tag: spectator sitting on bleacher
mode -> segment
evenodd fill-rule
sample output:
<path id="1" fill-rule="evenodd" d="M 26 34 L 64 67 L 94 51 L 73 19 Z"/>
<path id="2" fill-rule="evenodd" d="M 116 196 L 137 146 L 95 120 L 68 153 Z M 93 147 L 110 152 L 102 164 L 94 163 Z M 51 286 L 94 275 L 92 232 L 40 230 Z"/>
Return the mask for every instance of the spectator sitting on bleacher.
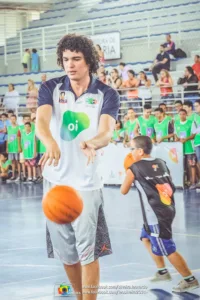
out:
<path id="1" fill-rule="evenodd" d="M 185 69 L 184 77 L 178 79 L 178 84 L 179 84 L 183 85 L 184 89 L 184 98 L 188 98 L 194 103 L 197 98 L 198 100 L 198 79 L 196 75 L 195 75 L 193 70 L 191 66 L 187 66 Z"/>
<path id="2" fill-rule="evenodd" d="M 115 89 L 119 89 L 121 87 L 122 83 L 122 79 L 120 78 L 118 70 L 114 68 L 113 70 L 112 68 L 110 79 L 110 83 L 111 87 Z"/>
<path id="3" fill-rule="evenodd" d="M 29 79 L 28 82 L 27 99 L 27 108 L 34 108 L 38 106 L 38 90 L 36 86 L 35 85 L 34 81 L 31 79 Z"/>
<path id="4" fill-rule="evenodd" d="M 128 72 L 131 68 L 131 67 L 122 62 L 119 64 L 120 74 L 121 78 L 122 76 L 122 81 L 125 81 L 129 79 Z"/>
<path id="5" fill-rule="evenodd" d="M 166 50 L 165 49 L 164 45 L 160 45 L 160 53 L 157 55 L 155 60 L 153 64 L 149 69 L 152 73 L 154 77 L 156 83 L 158 81 L 158 77 L 157 74 L 159 74 L 162 69 L 168 70 L 169 72 L 170 68 L 170 58 L 168 53 L 164 51 Z"/>
<path id="6" fill-rule="evenodd" d="M 172 78 L 170 74 L 167 70 L 163 69 L 162 69 L 160 73 L 160 78 L 157 82 L 156 85 L 160 87 L 161 97 L 161 99 L 165 102 L 163 103 L 171 104 L 171 102 L 166 100 L 171 99 L 173 99 L 174 98 L 172 86 L 173 86 L 173 82 Z"/>
<path id="7" fill-rule="evenodd" d="M 140 100 L 144 99 L 144 100 L 150 104 L 151 104 L 152 96 L 150 88 L 151 86 L 151 80 L 147 78 L 147 74 L 146 76 L 145 72 L 141 71 L 138 78 L 139 79 L 138 96 Z"/>
<path id="8" fill-rule="evenodd" d="M 39 72 L 39 56 L 36 49 L 32 49 L 32 53 L 31 57 L 32 61 L 31 64 L 31 68 L 32 72 Z"/>
<path id="9" fill-rule="evenodd" d="M 24 69 L 24 73 L 28 72 L 28 68 L 30 61 L 30 49 L 25 49 L 25 52 L 23 56 L 22 63 Z"/>
<path id="10" fill-rule="evenodd" d="M 194 62 L 195 62 L 192 67 L 192 68 L 194 72 L 198 78 L 199 82 L 200 80 L 200 56 L 199 55 L 195 55 Z"/>
<path id="11" fill-rule="evenodd" d="M 18 106 L 20 98 L 19 99 L 19 94 L 17 90 L 15 90 L 15 88 L 13 84 L 9 84 L 8 86 L 8 90 L 5 94 L 3 102 L 4 107 L 8 110 L 9 109 L 16 110 Z"/>
<path id="12" fill-rule="evenodd" d="M 171 36 L 172 35 L 168 34 L 166 36 L 166 43 L 164 43 L 165 51 L 166 52 L 170 55 L 170 59 L 171 58 L 174 58 L 175 50 L 175 43 L 171 40 Z M 172 54 L 172 57 L 171 56 Z"/>
<path id="13" fill-rule="evenodd" d="M 139 81 L 135 75 L 135 72 L 133 70 L 129 70 L 128 73 L 128 80 L 123 81 L 122 86 L 120 87 L 125 88 L 135 88 L 139 86 Z M 131 98 L 138 98 L 138 89 L 136 89 L 128 91 L 128 96 L 129 100 Z"/>

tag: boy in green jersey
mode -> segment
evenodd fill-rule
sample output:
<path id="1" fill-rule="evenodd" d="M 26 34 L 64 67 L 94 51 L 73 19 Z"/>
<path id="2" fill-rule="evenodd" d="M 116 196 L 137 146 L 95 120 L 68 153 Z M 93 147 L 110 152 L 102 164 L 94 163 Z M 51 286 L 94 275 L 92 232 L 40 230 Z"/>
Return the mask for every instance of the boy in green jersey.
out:
<path id="1" fill-rule="evenodd" d="M 23 118 L 23 125 L 20 125 L 19 128 L 18 137 L 19 135 L 20 144 L 21 146 L 21 140 L 22 132 L 25 131 L 25 123 L 30 122 L 28 123 L 32 123 L 31 124 L 31 130 L 35 131 L 35 124 L 31 122 L 31 118 L 30 115 L 24 115 Z M 23 153 L 23 150 L 20 154 L 20 163 L 22 167 L 23 176 L 22 181 L 26 181 L 26 174 L 25 161 Z"/>
<path id="2" fill-rule="evenodd" d="M 172 138 L 174 137 L 174 128 L 173 123 L 167 116 L 166 117 L 162 108 L 158 108 L 156 109 L 155 110 L 155 116 L 157 120 L 157 121 L 154 125 L 154 127 L 156 135 L 156 142 L 159 143 L 163 142 L 167 142 Z"/>
<path id="3" fill-rule="evenodd" d="M 193 122 L 192 121 L 187 119 L 187 114 L 186 110 L 182 109 L 179 112 L 180 120 L 175 122 L 174 126 L 175 128 L 175 141 L 180 141 L 183 145 L 183 151 L 185 158 L 185 162 L 187 173 L 187 177 L 191 179 L 190 180 L 191 184 L 190 189 L 195 189 L 196 177 L 196 157 L 194 148 L 193 144 L 193 140 L 195 136 L 196 135 L 192 133 L 192 126 Z"/>
<path id="4" fill-rule="evenodd" d="M 118 142 L 122 142 L 124 137 L 124 129 L 121 121 L 117 120 L 116 123 L 115 128 L 113 132 L 113 135 L 111 139 L 111 143 L 113 143 L 117 144 Z"/>
<path id="5" fill-rule="evenodd" d="M 21 152 L 21 148 L 20 143 L 18 136 L 19 127 L 17 124 L 17 120 L 16 115 L 13 115 L 10 117 L 11 125 L 7 127 L 7 147 L 8 159 L 12 161 L 12 171 L 13 175 L 11 178 L 11 180 L 19 181 L 20 179 L 20 172 L 21 172 L 20 168 L 19 157 L 19 153 Z M 18 170 L 18 174 L 17 178 L 15 177 L 16 165 Z"/>
<path id="6" fill-rule="evenodd" d="M 32 123 L 28 122 L 23 126 L 25 126 L 24 131 L 22 131 L 21 141 L 22 145 L 23 153 L 25 161 L 25 165 L 27 166 L 28 174 L 28 180 L 29 182 L 38 180 L 37 179 L 36 176 L 36 144 L 35 131 L 31 129 L 31 124 Z"/>
<path id="7" fill-rule="evenodd" d="M 125 132 L 124 139 L 124 147 L 130 147 L 130 141 L 134 138 L 135 134 L 135 130 L 137 122 L 136 114 L 133 108 L 129 108 L 128 110 L 127 117 L 128 115 L 128 120 L 125 125 L 124 128 Z"/>
<path id="8" fill-rule="evenodd" d="M 176 112 L 178 113 L 174 114 L 173 118 L 174 122 L 179 121 L 180 120 L 179 111 L 183 108 L 183 104 L 181 100 L 179 100 L 175 101 L 175 104 L 174 104 Z"/>
<path id="9" fill-rule="evenodd" d="M 195 113 L 193 111 L 193 103 L 189 100 L 185 101 L 184 101 L 183 105 L 183 109 L 185 109 L 187 113 L 187 119 L 191 120 L 192 122 L 194 121 Z"/>
<path id="10" fill-rule="evenodd" d="M 194 125 L 195 129 L 194 130 L 195 135 L 194 144 L 196 154 L 197 158 L 197 163 L 199 176 L 200 174 L 200 100 L 196 100 L 194 104 L 194 107 L 196 112 L 193 125 Z M 196 188 L 200 188 L 200 180 L 198 184 L 197 182 Z"/>
<path id="11" fill-rule="evenodd" d="M 155 142 L 155 134 L 154 125 L 156 121 L 155 117 L 152 114 L 151 116 L 152 110 L 151 105 L 149 104 L 145 104 L 143 108 L 143 115 L 138 117 L 137 122 L 137 124 L 135 128 L 135 136 L 141 135 L 144 136 L 149 136 L 154 144 Z"/>
<path id="12" fill-rule="evenodd" d="M 7 153 L 4 153 L 0 154 L 0 177 L 2 182 L 6 182 L 6 180 L 12 177 L 12 170 L 11 172 L 12 166 L 12 161 L 8 159 L 8 155 Z"/>

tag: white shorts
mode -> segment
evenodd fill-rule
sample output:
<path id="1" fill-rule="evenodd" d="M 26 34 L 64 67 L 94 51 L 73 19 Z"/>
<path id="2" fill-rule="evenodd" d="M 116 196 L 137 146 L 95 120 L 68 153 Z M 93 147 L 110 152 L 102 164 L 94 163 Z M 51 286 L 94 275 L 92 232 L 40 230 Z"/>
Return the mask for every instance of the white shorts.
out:
<path id="1" fill-rule="evenodd" d="M 64 225 L 57 224 L 47 219 L 47 227 L 46 233 L 48 257 L 60 259 L 61 262 L 67 265 L 72 265 L 77 263 L 80 261 L 83 266 L 90 263 L 102 256 L 112 254 L 110 239 L 103 209 L 103 200 L 102 189 L 91 191 L 79 191 L 82 197 L 84 205 L 82 213 L 76 220 L 69 224 L 62 224 Z M 44 188 L 44 194 L 55 185 L 45 180 L 43 184 Z"/>

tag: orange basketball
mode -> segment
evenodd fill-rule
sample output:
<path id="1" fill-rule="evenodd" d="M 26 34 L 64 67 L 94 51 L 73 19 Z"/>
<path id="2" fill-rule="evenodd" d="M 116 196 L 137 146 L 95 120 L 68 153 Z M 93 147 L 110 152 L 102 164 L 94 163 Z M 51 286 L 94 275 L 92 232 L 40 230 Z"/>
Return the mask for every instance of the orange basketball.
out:
<path id="1" fill-rule="evenodd" d="M 60 224 L 64 224 L 69 223 L 75 220 L 81 213 L 83 209 L 83 202 L 80 195 L 79 194 L 76 190 L 71 187 L 67 186 L 55 186 L 47 192 L 42 201 L 42 205 L 45 216 L 50 220 L 56 223 Z"/>
<path id="2" fill-rule="evenodd" d="M 133 157 L 132 153 L 129 153 L 125 158 L 124 163 L 124 167 L 126 171 L 135 161 L 134 157 Z"/>

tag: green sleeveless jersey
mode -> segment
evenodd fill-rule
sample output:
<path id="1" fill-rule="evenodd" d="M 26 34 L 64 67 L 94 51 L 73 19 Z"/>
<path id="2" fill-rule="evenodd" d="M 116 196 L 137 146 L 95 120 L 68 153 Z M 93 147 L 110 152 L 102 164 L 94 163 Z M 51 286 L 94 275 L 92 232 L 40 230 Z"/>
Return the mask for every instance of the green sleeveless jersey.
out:
<path id="1" fill-rule="evenodd" d="M 120 137 L 121 138 L 124 136 L 122 135 L 125 130 L 123 129 L 125 128 L 122 128 L 118 130 L 114 130 L 113 133 L 112 140 L 116 141 L 120 141 Z"/>
<path id="2" fill-rule="evenodd" d="M 179 114 L 175 114 L 173 119 L 174 121 L 175 122 L 180 121 L 180 117 Z"/>
<path id="3" fill-rule="evenodd" d="M 21 133 L 24 131 L 25 131 L 25 125 L 21 125 L 20 124 L 19 129 Z M 34 131 L 35 131 L 35 124 L 33 123 L 31 123 L 31 130 Z"/>
<path id="4" fill-rule="evenodd" d="M 127 121 L 124 128 L 126 133 L 129 137 L 131 139 L 135 138 L 134 137 L 134 131 L 137 123 L 137 119 L 136 118 L 133 122 L 129 120 Z"/>
<path id="5" fill-rule="evenodd" d="M 195 118 L 195 113 L 193 113 L 189 116 L 187 116 L 187 119 L 192 121 L 193 122 Z"/>
<path id="6" fill-rule="evenodd" d="M 31 159 L 35 157 L 35 133 L 36 132 L 32 131 L 28 134 L 26 132 L 22 132 L 22 146 L 24 157 L 24 159 Z"/>
<path id="7" fill-rule="evenodd" d="M 18 137 L 19 126 L 14 126 L 16 127 L 10 126 L 7 127 L 8 139 L 8 153 L 19 153 L 19 145 L 17 135 Z"/>
<path id="8" fill-rule="evenodd" d="M 197 128 L 196 131 L 196 133 L 194 141 L 194 145 L 195 147 L 200 146 L 200 115 L 196 114 L 195 113 L 194 121 Z"/>
<path id="9" fill-rule="evenodd" d="M 187 120 L 183 123 L 180 121 L 175 122 L 175 132 L 178 137 L 184 139 L 190 137 L 192 134 L 192 123 L 194 123 L 190 120 Z M 183 148 L 184 154 L 193 154 L 195 152 L 194 149 L 192 140 L 189 140 L 183 144 Z"/>
<path id="10" fill-rule="evenodd" d="M 150 115 L 149 119 L 146 119 L 142 116 L 138 117 L 139 129 L 141 135 L 145 136 L 149 136 L 150 138 L 154 138 L 155 136 L 154 125 L 156 121 L 156 118 L 154 116 Z"/>
<path id="11" fill-rule="evenodd" d="M 164 138 L 163 137 L 168 135 L 169 133 L 168 131 L 170 120 L 168 117 L 166 117 L 162 120 L 164 121 L 159 122 L 157 121 L 154 126 L 155 131 L 156 135 L 156 137 L 160 139 L 160 138 Z M 168 142 L 168 139 L 165 139 L 164 142 Z"/>
<path id="12" fill-rule="evenodd" d="M 42 154 L 46 152 L 46 148 L 42 142 L 38 139 L 37 140 L 37 153 Z"/>

